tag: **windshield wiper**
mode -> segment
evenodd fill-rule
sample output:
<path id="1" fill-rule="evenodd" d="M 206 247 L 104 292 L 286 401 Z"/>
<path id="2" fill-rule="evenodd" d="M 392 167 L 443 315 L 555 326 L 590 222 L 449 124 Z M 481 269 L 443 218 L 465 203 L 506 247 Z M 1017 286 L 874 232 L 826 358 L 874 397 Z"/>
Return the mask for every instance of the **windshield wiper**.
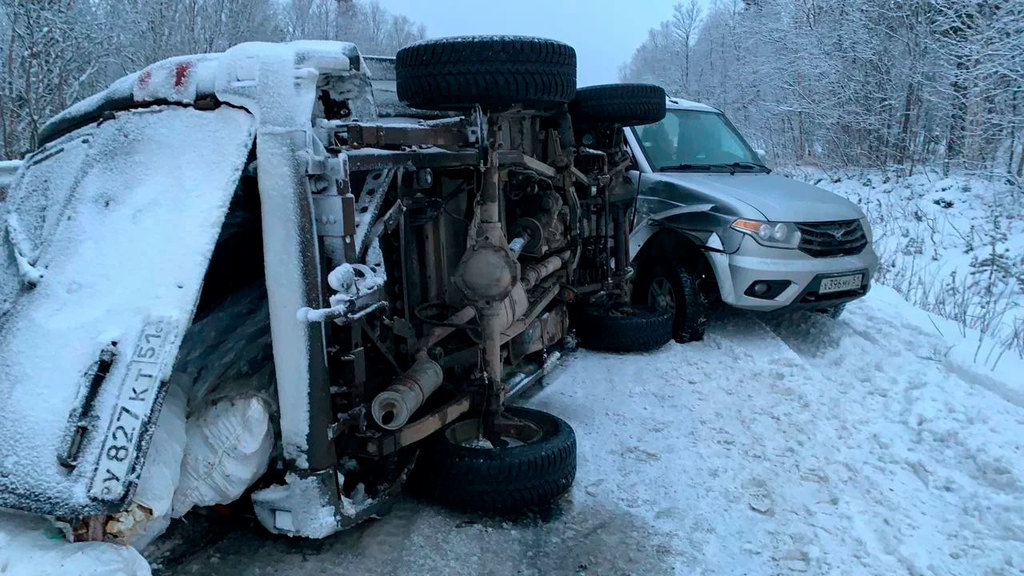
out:
<path id="1" fill-rule="evenodd" d="M 660 168 L 659 171 L 664 172 L 697 171 L 727 170 L 733 173 L 740 169 L 755 169 L 764 171 L 769 174 L 772 170 L 762 164 L 751 162 L 732 162 L 734 163 L 694 164 L 682 164 L 664 167 Z"/>
<path id="2" fill-rule="evenodd" d="M 663 167 L 659 168 L 659 171 L 664 172 L 682 171 L 699 170 L 707 168 L 711 166 L 706 164 L 678 164 L 680 165 L 675 165 Z"/>
<path id="3" fill-rule="evenodd" d="M 723 165 L 734 169 L 737 168 L 751 168 L 765 171 L 767 173 L 771 173 L 772 170 L 766 166 L 762 164 L 754 162 L 735 162 L 725 165 Z"/>
<path id="4" fill-rule="evenodd" d="M 5 241 L 14 256 L 18 271 L 24 288 L 35 288 L 43 278 L 43 274 L 24 256 L 22 251 L 19 247 L 16 238 L 18 230 L 13 218 L 9 218 L 7 222 L 6 232 L 3 236 Z"/>

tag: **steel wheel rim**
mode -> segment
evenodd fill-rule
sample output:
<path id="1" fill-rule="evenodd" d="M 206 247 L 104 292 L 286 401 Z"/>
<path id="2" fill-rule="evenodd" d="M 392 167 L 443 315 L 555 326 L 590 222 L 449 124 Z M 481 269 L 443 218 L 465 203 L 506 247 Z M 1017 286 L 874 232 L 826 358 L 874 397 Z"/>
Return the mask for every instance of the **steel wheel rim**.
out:
<path id="1" fill-rule="evenodd" d="M 512 447 L 530 444 L 539 441 L 543 436 L 543 429 L 538 425 L 525 419 L 513 418 L 503 415 L 494 423 L 496 431 L 502 439 L 508 442 L 508 447 Z M 480 438 L 480 420 L 474 418 L 455 423 L 447 428 L 444 433 L 449 442 L 459 446 L 480 449 L 488 449 L 479 444 Z"/>
<path id="2" fill-rule="evenodd" d="M 676 299 L 674 290 L 668 279 L 663 277 L 657 277 L 652 282 L 648 292 L 648 304 L 653 307 L 663 310 L 667 310 L 674 313 L 676 309 Z"/>

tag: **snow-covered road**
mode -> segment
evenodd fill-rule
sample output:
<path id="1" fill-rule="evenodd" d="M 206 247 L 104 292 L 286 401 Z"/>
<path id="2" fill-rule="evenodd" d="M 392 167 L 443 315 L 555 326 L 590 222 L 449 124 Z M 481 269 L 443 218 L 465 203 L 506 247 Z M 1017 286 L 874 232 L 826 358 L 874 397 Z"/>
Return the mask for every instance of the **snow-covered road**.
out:
<path id="1" fill-rule="evenodd" d="M 649 355 L 627 356 L 579 352 L 530 404 L 560 415 L 573 424 L 579 439 L 579 472 L 574 489 L 553 518 L 512 524 L 458 515 L 412 501 L 401 501 L 387 517 L 325 541 L 307 542 L 271 537 L 256 529 L 239 531 L 181 561 L 154 567 L 157 574 L 343 574 L 347 575 L 732 574 L 1010 575 L 1024 573 L 1024 368 L 1018 358 L 1003 360 L 1000 375 L 980 375 L 964 360 L 966 343 L 951 325 L 930 318 L 881 286 L 837 322 L 811 315 L 764 321 L 739 313 L 715 320 L 702 344 L 670 345 Z"/>

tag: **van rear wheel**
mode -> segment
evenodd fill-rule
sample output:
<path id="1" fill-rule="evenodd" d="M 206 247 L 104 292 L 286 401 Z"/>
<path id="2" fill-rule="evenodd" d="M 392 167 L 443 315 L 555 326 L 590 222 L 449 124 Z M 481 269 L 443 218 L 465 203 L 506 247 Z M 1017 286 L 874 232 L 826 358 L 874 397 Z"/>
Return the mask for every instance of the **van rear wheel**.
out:
<path id="1" fill-rule="evenodd" d="M 660 86 L 645 84 L 612 84 L 586 87 L 578 90 L 575 98 L 570 105 L 570 114 L 576 124 L 612 124 L 625 127 L 658 123 L 666 117 L 666 91 Z"/>
<path id="2" fill-rule="evenodd" d="M 461 420 L 447 427 L 424 444 L 410 478 L 410 488 L 421 496 L 453 509 L 490 515 L 508 515 L 549 507 L 572 486 L 576 474 L 577 458 L 575 433 L 569 424 L 560 418 L 541 411 L 520 407 L 508 407 L 495 423 L 495 436 L 485 440 L 480 434 L 480 419 L 472 418 Z"/>
<path id="3" fill-rule="evenodd" d="M 488 110 L 501 110 L 517 105 L 536 110 L 556 109 L 569 103 L 576 94 L 577 62 L 575 49 L 563 43 L 547 39 L 513 36 L 481 37 L 454 37 L 416 43 L 399 50 L 396 59 L 397 92 L 400 100 L 415 108 L 426 110 L 467 110 L 479 105 Z"/>

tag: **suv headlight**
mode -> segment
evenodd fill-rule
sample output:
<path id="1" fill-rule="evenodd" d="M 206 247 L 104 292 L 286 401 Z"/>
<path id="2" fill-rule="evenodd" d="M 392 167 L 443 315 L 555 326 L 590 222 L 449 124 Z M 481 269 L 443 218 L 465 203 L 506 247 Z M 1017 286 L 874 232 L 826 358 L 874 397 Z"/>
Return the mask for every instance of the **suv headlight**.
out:
<path id="1" fill-rule="evenodd" d="M 765 246 L 780 248 L 795 249 L 799 246 L 801 235 L 795 224 L 742 219 L 738 219 L 731 224 L 733 229 L 751 236 L 759 243 Z"/>

